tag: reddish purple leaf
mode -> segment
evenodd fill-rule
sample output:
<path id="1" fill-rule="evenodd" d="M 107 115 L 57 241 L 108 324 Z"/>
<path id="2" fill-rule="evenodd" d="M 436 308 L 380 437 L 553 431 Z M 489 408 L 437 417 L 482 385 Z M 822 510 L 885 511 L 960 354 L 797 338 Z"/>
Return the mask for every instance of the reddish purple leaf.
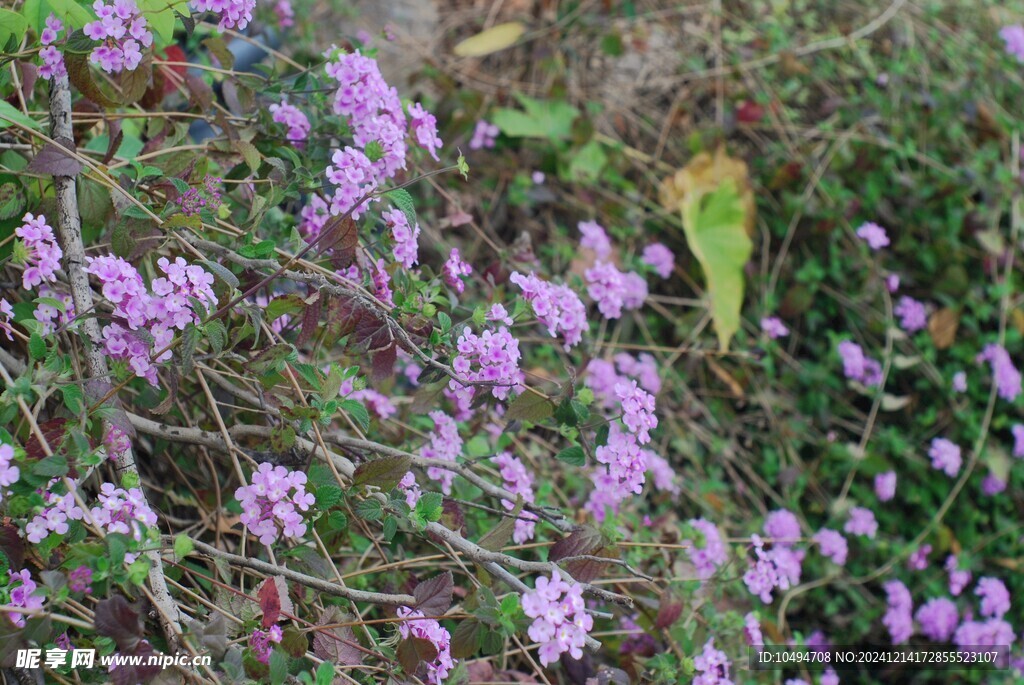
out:
<path id="1" fill-rule="evenodd" d="M 56 139 L 57 145 L 46 143 L 40 151 L 32 160 L 26 170 L 36 173 L 67 177 L 77 176 L 82 168 L 81 163 L 68 153 L 74 150 L 74 143 L 69 139 Z"/>
<path id="2" fill-rule="evenodd" d="M 416 608 L 426 616 L 443 616 L 451 606 L 454 586 L 453 577 L 450 571 L 445 572 L 425 581 L 420 582 L 413 590 L 413 594 L 417 601 Z"/>

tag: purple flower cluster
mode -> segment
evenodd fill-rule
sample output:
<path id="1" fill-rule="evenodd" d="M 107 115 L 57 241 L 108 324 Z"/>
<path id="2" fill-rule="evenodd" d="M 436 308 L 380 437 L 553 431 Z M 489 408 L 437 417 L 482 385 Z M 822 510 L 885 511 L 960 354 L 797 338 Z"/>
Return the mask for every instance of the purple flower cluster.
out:
<path id="1" fill-rule="evenodd" d="M 299 232 L 304 236 L 308 238 L 314 238 L 319 234 L 330 215 L 330 206 L 323 198 L 315 194 L 310 196 L 308 202 L 302 209 L 300 213 L 301 220 L 298 227 Z"/>
<path id="2" fill-rule="evenodd" d="M 617 407 L 619 402 L 616 392 L 617 386 L 634 378 L 644 390 L 654 395 L 660 392 L 662 384 L 656 359 L 648 353 L 642 353 L 635 357 L 627 353 L 619 353 L 614 356 L 614 363 L 603 359 L 592 359 L 587 367 L 586 386 L 593 391 L 596 399 L 603 408 L 610 409 Z"/>
<path id="3" fill-rule="evenodd" d="M 949 587 L 950 593 L 954 596 L 959 596 L 967 585 L 971 582 L 972 576 L 971 571 L 960 569 L 957 557 L 951 554 L 946 561 L 944 567 L 949 576 Z"/>
<path id="4" fill-rule="evenodd" d="M 883 502 L 892 500 L 895 495 L 897 483 L 897 474 L 893 470 L 888 472 L 877 474 L 874 479 L 874 491 L 879 500 Z"/>
<path id="5" fill-rule="evenodd" d="M 14 340 L 13 334 L 14 330 L 11 325 L 11 321 L 15 314 L 12 305 L 4 298 L 0 298 L 0 328 L 5 334 L 9 342 Z"/>
<path id="6" fill-rule="evenodd" d="M 40 42 L 43 46 L 39 53 L 42 63 L 39 69 L 39 76 L 45 80 L 50 80 L 55 77 L 61 76 L 67 73 L 62 54 L 53 44 L 59 37 L 60 32 L 64 30 L 63 24 L 52 12 L 45 21 L 45 27 L 40 35 Z"/>
<path id="7" fill-rule="evenodd" d="M 55 332 L 58 326 L 64 326 L 74 319 L 74 306 L 72 297 L 66 293 L 59 293 L 43 283 L 37 291 L 40 298 L 49 298 L 61 302 L 64 308 L 63 313 L 55 306 L 46 302 L 40 302 L 33 313 L 34 318 L 40 325 L 40 332 L 43 336 Z M 0 311 L 3 311 L 3 304 L 0 302 Z"/>
<path id="8" fill-rule="evenodd" d="M 849 512 L 849 517 L 847 522 L 844 526 L 844 531 L 851 535 L 861 535 L 873 539 L 877 533 L 878 525 L 873 512 L 869 509 L 862 507 L 853 507 Z"/>
<path id="9" fill-rule="evenodd" d="M 844 374 L 848 379 L 860 382 L 867 387 L 875 386 L 881 383 L 882 373 L 881 364 L 876 360 L 866 356 L 861 346 L 851 341 L 843 341 L 837 346 L 837 350 L 843 362 Z"/>
<path id="10" fill-rule="evenodd" d="M 954 392 L 961 393 L 966 392 L 967 388 L 967 377 L 965 371 L 960 371 L 955 373 L 952 379 L 951 386 Z"/>
<path id="11" fill-rule="evenodd" d="M 920 571 L 926 569 L 928 565 L 928 555 L 932 552 L 933 548 L 931 544 L 926 544 L 914 551 L 908 558 L 908 566 L 911 570 Z"/>
<path id="12" fill-rule="evenodd" d="M 476 150 L 486 148 L 494 148 L 496 139 L 500 131 L 497 126 L 482 119 L 477 121 L 473 134 L 469 143 L 469 149 Z"/>
<path id="13" fill-rule="evenodd" d="M 505 327 L 494 330 L 485 330 L 479 335 L 475 334 L 467 325 L 457 341 L 457 354 L 452 361 L 452 368 L 466 380 L 472 382 L 482 381 L 495 384 L 490 387 L 491 396 L 501 400 L 506 399 L 522 385 L 523 375 L 519 368 L 520 355 L 519 342 Z M 472 385 L 465 385 L 454 379 L 450 379 L 448 387 L 460 408 L 467 410 L 477 389 Z"/>
<path id="14" fill-rule="evenodd" d="M 256 5 L 255 0 L 190 0 L 190 6 L 196 13 L 211 12 L 219 17 L 218 25 L 221 30 L 230 29 L 244 30 L 252 19 L 252 14 Z"/>
<path id="15" fill-rule="evenodd" d="M 933 468 L 942 471 L 947 475 L 951 477 L 955 477 L 961 468 L 962 463 L 961 448 L 957 445 L 949 440 L 944 438 L 934 438 L 931 444 L 928 454 L 931 459 Z"/>
<path id="16" fill-rule="evenodd" d="M 141 541 L 141 526 L 151 527 L 157 525 L 157 517 L 147 503 L 143 491 L 139 488 L 126 489 L 117 487 L 110 482 L 102 484 L 98 498 L 99 506 L 91 508 L 90 515 L 92 522 L 104 528 L 107 533 L 121 533 L 132 537 L 137 541 Z"/>
<path id="17" fill-rule="evenodd" d="M 822 528 L 813 536 L 813 540 L 819 545 L 819 550 L 822 555 L 828 557 L 836 564 L 841 566 L 845 564 L 848 554 L 848 543 L 845 537 L 837 531 L 826 528 Z"/>
<path id="18" fill-rule="evenodd" d="M 405 493 L 406 503 L 411 510 L 415 507 L 421 496 L 422 492 L 417 483 L 413 471 L 408 471 L 398 484 L 398 489 Z"/>
<path id="19" fill-rule="evenodd" d="M 513 494 L 521 496 L 524 502 L 532 504 L 535 500 L 535 496 L 533 488 L 533 477 L 519 458 L 515 457 L 508 452 L 499 453 L 493 460 L 498 467 L 506 489 Z M 514 524 L 513 540 L 518 544 L 522 544 L 534 538 L 535 523 L 537 519 L 535 514 L 524 510 L 519 515 Z M 512 501 L 502 500 L 502 504 L 506 510 L 512 510 L 516 506 Z"/>
<path id="20" fill-rule="evenodd" d="M 119 73 L 123 71 L 134 71 L 142 61 L 142 49 L 150 47 L 154 37 L 147 27 L 147 21 L 140 11 L 134 0 L 113 0 L 112 4 L 106 4 L 101 0 L 96 0 L 93 5 L 98 19 L 85 25 L 82 30 L 90 39 L 103 41 L 99 46 L 95 47 L 90 55 L 90 62 L 96 64 L 107 73 Z"/>
<path id="21" fill-rule="evenodd" d="M 671 250 L 661 243 L 651 243 L 643 249 L 641 258 L 643 263 L 653 268 L 656 273 L 662 278 L 668 278 L 671 274 L 674 268 L 675 262 L 675 257 Z"/>
<path id="22" fill-rule="evenodd" d="M 930 599 L 918 608 L 915 617 L 921 628 L 921 632 L 932 641 L 939 642 L 946 642 L 953 635 L 959 620 L 959 614 L 955 603 L 946 597 Z"/>
<path id="23" fill-rule="evenodd" d="M 72 592 L 85 593 L 91 593 L 91 586 L 93 578 L 92 569 L 87 566 L 82 565 L 75 568 L 68 573 L 68 587 Z"/>
<path id="24" fill-rule="evenodd" d="M 311 127 L 309 120 L 301 110 L 285 101 L 281 103 L 273 103 L 269 107 L 274 122 L 285 125 L 288 130 L 286 138 L 290 141 L 305 141 L 308 137 Z"/>
<path id="25" fill-rule="evenodd" d="M 1015 424 L 1010 428 L 1014 439 L 1013 456 L 1017 458 L 1024 458 L 1024 424 Z"/>
<path id="26" fill-rule="evenodd" d="M 695 541 L 689 540 L 684 541 L 691 562 L 695 566 L 698 577 L 703 580 L 709 578 L 727 561 L 728 551 L 716 526 L 711 522 L 704 519 L 690 519 L 687 524 L 702 534 L 703 544 L 698 546 Z"/>
<path id="27" fill-rule="evenodd" d="M 743 630 L 745 642 L 750 646 L 759 647 L 764 645 L 764 640 L 759 619 L 757 615 L 753 612 L 748 612 L 744 618 L 744 628 Z"/>
<path id="28" fill-rule="evenodd" d="M 887 609 L 882 620 L 890 635 L 893 644 L 901 644 L 907 641 L 913 633 L 913 605 L 910 592 L 903 583 L 897 580 L 887 581 L 883 586 L 887 594 Z"/>
<path id="29" fill-rule="evenodd" d="M 33 612 L 42 608 L 44 600 L 41 596 L 35 595 L 37 584 L 32 580 L 29 569 L 23 569 L 18 572 L 8 571 L 9 580 L 8 584 L 9 602 L 6 606 L 28 610 Z M 15 612 L 4 612 L 9 619 L 17 626 L 25 627 L 26 618 L 23 614 Z"/>
<path id="30" fill-rule="evenodd" d="M 399 607 L 396 613 L 399 619 L 405 619 L 398 624 L 399 632 L 404 639 L 411 637 L 425 640 L 431 643 L 437 652 L 437 656 L 427 666 L 426 682 L 436 685 L 440 685 L 446 678 L 450 670 L 455 667 L 456 662 L 451 655 L 451 634 L 439 624 L 437 620 L 424 617 L 422 612 L 406 607 Z"/>
<path id="31" fill-rule="evenodd" d="M 622 420 L 631 433 L 636 436 L 636 442 L 642 445 L 650 442 L 650 431 L 656 428 L 659 422 L 655 414 L 655 401 L 653 396 L 638 386 L 634 379 L 616 384 L 615 393 L 623 411 Z"/>
<path id="32" fill-rule="evenodd" d="M 1017 58 L 1018 61 L 1024 62 L 1024 25 L 1017 24 L 1004 27 L 1000 30 L 999 34 L 1005 43 L 1005 49 L 1008 54 Z"/>
<path id="33" fill-rule="evenodd" d="M 0 502 L 2 502 L 5 490 L 19 480 L 20 476 L 20 472 L 19 467 L 13 464 L 14 457 L 15 453 L 12 445 L 0 444 Z"/>
<path id="34" fill-rule="evenodd" d="M 889 245 L 890 241 L 884 228 L 872 222 L 868 222 L 861 225 L 856 231 L 856 235 L 867 243 L 871 250 L 877 250 Z"/>
<path id="35" fill-rule="evenodd" d="M 171 358 L 171 351 L 165 349 L 173 339 L 175 329 L 184 330 L 188 325 L 199 321 L 198 315 L 193 312 L 190 298 L 195 298 L 209 308 L 214 308 L 218 301 L 212 290 L 214 276 L 197 265 L 189 265 L 180 256 L 173 262 L 161 257 L 157 263 L 164 275 L 152 281 L 150 294 L 136 268 L 120 257 L 108 255 L 97 258 L 86 257 L 86 272 L 96 276 L 102 285 L 102 294 L 113 304 L 115 321 L 103 328 L 106 352 L 114 359 L 126 359 L 137 377 L 146 378 L 153 386 L 157 384 L 156 368 L 152 364 L 150 356 L 157 351 L 164 350 L 154 361 L 161 362 Z"/>
<path id="36" fill-rule="evenodd" d="M 294 10 L 290 0 L 277 0 L 274 6 L 274 12 L 278 19 L 279 26 L 282 28 L 287 28 L 294 25 Z"/>
<path id="37" fill-rule="evenodd" d="M 546 666 L 557 661 L 562 653 L 568 652 L 574 660 L 582 658 L 586 635 L 593 628 L 593 618 L 586 613 L 581 586 L 577 584 L 571 585 L 562 580 L 559 571 L 555 569 L 550 579 L 543 577 L 538 578 L 533 591 L 522 593 L 522 608 L 527 617 L 534 619 L 528 631 L 529 638 L 540 644 L 539 658 L 542 665 Z"/>
<path id="38" fill-rule="evenodd" d="M 766 604 L 772 602 L 772 593 L 776 588 L 783 591 L 799 583 L 802 562 L 805 554 L 802 550 L 794 550 L 786 546 L 776 545 L 770 550 L 765 550 L 761 537 L 755 534 L 751 538 L 756 559 L 749 564 L 743 576 L 743 581 L 749 591 L 760 598 Z"/>
<path id="39" fill-rule="evenodd" d="M 248 643 L 252 651 L 254 657 L 261 663 L 268 664 L 274 644 L 282 643 L 283 637 L 283 631 L 281 627 L 277 625 L 273 625 L 267 630 L 256 629 L 250 637 Z"/>
<path id="40" fill-rule="evenodd" d="M 595 221 L 587 221 L 578 223 L 578 229 L 582 235 L 580 242 L 580 248 L 592 251 L 598 259 L 603 260 L 607 259 L 611 252 L 612 248 L 610 240 L 604 228 Z"/>
<path id="41" fill-rule="evenodd" d="M 621 317 L 623 309 L 629 310 L 638 309 L 647 298 L 648 292 L 646 281 L 638 274 L 634 272 L 623 273 L 612 263 L 598 260 L 592 267 L 585 270 L 584 275 L 589 296 L 597 303 L 598 309 L 606 319 L 615 319 Z"/>
<path id="42" fill-rule="evenodd" d="M 442 141 L 438 135 L 436 118 L 419 103 L 414 103 L 409 106 L 408 113 L 411 121 L 410 125 L 417 143 L 430 154 L 435 161 L 440 161 L 437 152 L 442 146 Z"/>
<path id="43" fill-rule="evenodd" d="M 396 262 L 402 265 L 407 269 L 411 269 L 418 261 L 418 240 L 421 230 L 417 222 L 411 227 L 405 213 L 397 208 L 383 212 L 381 216 L 392 233 L 394 243 L 393 254 Z M 461 280 L 458 286 L 462 286 Z"/>
<path id="44" fill-rule="evenodd" d="M 1016 637 L 1011 625 L 1002 619 L 993 618 L 986 621 L 966 621 L 959 626 L 953 635 L 953 642 L 963 651 L 974 652 L 979 647 L 991 647 L 1012 645 Z"/>
<path id="45" fill-rule="evenodd" d="M 776 545 L 791 546 L 800 540 L 802 536 L 799 521 L 793 513 L 785 509 L 779 509 L 769 513 L 763 524 L 763 531 L 770 539 L 772 543 Z"/>
<path id="46" fill-rule="evenodd" d="M 24 289 L 31 289 L 45 282 L 53 282 L 57 280 L 56 273 L 60 268 L 60 263 L 63 253 L 57 242 L 52 227 L 48 224 L 45 215 L 36 216 L 28 212 L 22 219 L 23 224 L 15 230 L 15 235 L 22 240 L 25 251 L 24 263 L 25 267 L 22 278 Z"/>
<path id="47" fill-rule="evenodd" d="M 434 431 L 430 434 L 428 442 L 422 449 L 422 457 L 440 460 L 455 463 L 463 447 L 463 442 L 458 432 L 456 421 L 439 409 L 429 413 L 429 417 L 434 421 Z M 451 485 L 454 480 L 455 475 L 453 471 L 446 469 L 432 466 L 427 469 L 428 477 L 440 483 L 442 492 L 447 495 L 451 493 Z"/>
<path id="48" fill-rule="evenodd" d="M 605 506 L 610 504 L 614 507 L 632 494 L 641 494 L 647 468 L 645 450 L 641 449 L 636 436 L 624 430 L 617 424 L 611 424 L 607 444 L 599 447 L 595 450 L 595 456 L 598 462 L 605 465 L 606 469 L 598 468 L 593 477 L 595 488 L 586 506 L 598 520 L 603 520 Z"/>
<path id="49" fill-rule="evenodd" d="M 1000 619 L 1010 610 L 1010 595 L 1005 585 L 1001 580 L 991 577 L 980 577 L 974 593 L 981 598 L 980 611 L 982 615 L 991 618 Z"/>
<path id="50" fill-rule="evenodd" d="M 681 491 L 681 487 L 677 481 L 676 472 L 668 461 L 664 458 L 647 450 L 646 458 L 648 471 L 655 489 L 678 495 Z"/>
<path id="51" fill-rule="evenodd" d="M 1020 372 L 1016 369 L 1007 350 L 1002 346 L 995 344 L 988 344 L 976 358 L 976 363 L 988 362 L 991 366 L 993 381 L 1001 398 L 1011 402 L 1015 400 L 1021 393 L 1022 379 Z"/>
<path id="52" fill-rule="evenodd" d="M 712 636 L 705 644 L 701 653 L 693 657 L 693 663 L 696 674 L 693 679 L 693 685 L 733 685 L 733 681 L 729 680 L 729 673 L 730 663 L 725 653 L 714 646 L 714 640 Z"/>
<path id="53" fill-rule="evenodd" d="M 452 248 L 449 256 L 442 268 L 443 280 L 459 294 L 464 293 L 465 285 L 460 277 L 470 275 L 473 271 L 472 266 L 461 258 L 460 251 L 456 248 Z"/>
<path id="54" fill-rule="evenodd" d="M 515 272 L 510 276 L 510 281 L 521 288 L 525 300 L 530 303 L 538 321 L 548 329 L 549 334 L 553 337 L 561 336 L 564 342 L 564 347 L 567 351 L 580 342 L 583 334 L 588 328 L 586 309 L 579 297 L 572 289 L 565 285 L 557 285 L 539 278 L 532 271 L 528 276 Z"/>
<path id="55" fill-rule="evenodd" d="M 251 484 L 242 486 L 236 490 L 235 495 L 243 511 L 240 520 L 265 545 L 271 545 L 282 535 L 287 538 L 298 538 L 305 534 L 307 527 L 300 511 L 307 511 L 315 502 L 315 498 L 305 490 L 306 474 L 300 471 L 290 471 L 281 466 L 274 466 L 264 461 L 251 476 Z"/>
<path id="56" fill-rule="evenodd" d="M 51 533 L 62 535 L 68 532 L 69 528 L 68 520 L 83 520 L 84 512 L 77 504 L 73 493 L 69 492 L 63 495 L 59 495 L 53 492 L 58 481 L 55 479 L 50 481 L 42 491 L 44 509 L 39 513 L 35 515 L 25 528 L 26 539 L 33 544 L 38 544 Z"/>
<path id="57" fill-rule="evenodd" d="M 927 327 L 927 311 L 924 304 L 908 296 L 902 296 L 893 311 L 895 315 L 900 318 L 900 325 L 902 329 L 908 333 L 913 333 Z"/>
<path id="58" fill-rule="evenodd" d="M 777 317 L 763 317 L 760 322 L 761 329 L 770 339 L 777 339 L 783 337 L 788 336 L 790 331 L 786 325 Z"/>

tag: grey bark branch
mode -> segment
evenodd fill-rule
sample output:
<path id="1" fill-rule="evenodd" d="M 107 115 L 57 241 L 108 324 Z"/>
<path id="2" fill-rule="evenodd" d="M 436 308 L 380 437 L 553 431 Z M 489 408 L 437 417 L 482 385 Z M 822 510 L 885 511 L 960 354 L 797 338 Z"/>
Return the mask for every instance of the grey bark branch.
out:
<path id="1" fill-rule="evenodd" d="M 64 265 L 76 311 L 85 312 L 93 309 L 93 295 L 85 269 L 85 255 L 77 197 L 75 176 L 54 175 L 54 182 L 57 205 L 57 232 L 64 256 Z M 149 574 L 150 590 L 171 652 L 177 651 L 182 633 L 178 607 L 168 590 L 159 553 L 146 553 L 152 564 Z M 50 111 L 51 137 L 57 141 L 73 141 L 71 94 L 67 75 L 53 77 L 50 96 Z M 102 348 L 102 332 L 97 318 L 86 317 L 77 323 L 85 338 L 85 355 L 86 369 L 94 385 L 109 386 L 109 371 Z M 125 452 L 116 456 L 115 466 L 118 472 L 138 475 L 132 445 Z M 119 401 L 114 397 L 107 402 L 123 416 Z M 125 417 L 123 426 L 117 426 L 131 435 L 130 425 Z M 104 431 L 109 431 L 113 425 L 110 420 L 103 420 Z"/>

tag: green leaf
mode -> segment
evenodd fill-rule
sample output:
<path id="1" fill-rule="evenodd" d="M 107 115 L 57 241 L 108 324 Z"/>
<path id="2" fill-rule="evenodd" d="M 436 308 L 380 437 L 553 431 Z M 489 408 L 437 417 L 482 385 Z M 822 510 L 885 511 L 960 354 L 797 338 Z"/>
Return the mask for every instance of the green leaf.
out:
<path id="1" fill-rule="evenodd" d="M 0 174 L 0 222 L 14 218 L 19 217 L 25 207 L 25 194 L 22 185 L 16 176 L 8 174 Z"/>
<path id="2" fill-rule="evenodd" d="M 528 421 L 536 423 L 550 417 L 554 412 L 554 405 L 548 398 L 534 392 L 526 391 L 521 394 L 512 401 L 505 414 L 505 419 L 509 421 L 517 420 Z"/>
<path id="3" fill-rule="evenodd" d="M 382 534 L 383 538 L 386 542 L 391 542 L 397 532 L 398 524 L 396 517 L 388 515 L 383 522 L 383 530 Z"/>
<path id="4" fill-rule="evenodd" d="M 340 408 L 356 421 L 364 431 L 368 430 L 370 422 L 369 413 L 363 404 L 356 400 L 346 399 L 339 403 Z"/>
<path id="5" fill-rule="evenodd" d="M 13 123 L 19 124 L 30 129 L 37 130 L 41 129 L 40 123 L 29 117 L 5 101 L 0 100 L 0 130 L 7 128 Z"/>
<path id="6" fill-rule="evenodd" d="M 411 457 L 407 455 L 393 455 L 380 457 L 360 464 L 354 472 L 353 481 L 353 486 L 372 485 L 388 491 L 394 488 L 397 484 L 407 473 L 411 464 Z"/>
<path id="7" fill-rule="evenodd" d="M 585 454 L 582 448 L 576 444 L 560 451 L 555 458 L 572 466 L 584 466 L 586 462 Z"/>
<path id="8" fill-rule="evenodd" d="M 194 544 L 192 539 L 186 535 L 180 534 L 174 538 L 174 551 L 175 557 L 179 560 L 183 559 L 189 555 L 194 549 Z"/>
<path id="9" fill-rule="evenodd" d="M 340 502 L 343 496 L 343 491 L 336 485 L 325 484 L 319 487 L 316 491 L 315 497 L 317 505 L 323 509 L 327 509 L 335 505 Z"/>
<path id="10" fill-rule="evenodd" d="M 554 140 L 569 139 L 573 123 L 580 111 L 563 100 L 541 101 L 519 94 L 517 97 L 524 109 L 497 108 L 492 116 L 493 123 L 506 135 L 512 137 L 527 137 Z"/>
<path id="11" fill-rule="evenodd" d="M 52 13 L 66 25 L 75 28 L 80 28 L 94 19 L 87 9 L 74 0 L 26 0 L 22 9 L 22 13 L 29 25 L 37 34 L 44 28 L 46 19 Z"/>
<path id="12" fill-rule="evenodd" d="M 508 48 L 515 44 L 527 29 L 523 23 L 513 21 L 495 25 L 463 40 L 454 46 L 453 51 L 456 56 L 463 57 L 482 57 Z"/>
<path id="13" fill-rule="evenodd" d="M 32 333 L 29 340 L 29 352 L 32 358 L 38 360 L 45 358 L 47 351 L 47 345 L 41 336 L 37 333 Z"/>
<path id="14" fill-rule="evenodd" d="M 204 325 L 204 329 L 207 338 L 210 342 L 211 348 L 214 353 L 218 355 L 222 352 L 227 341 L 227 333 L 225 325 L 219 320 L 213 320 Z"/>
<path id="15" fill-rule="evenodd" d="M 360 501 L 355 505 L 355 513 L 361 518 L 368 521 L 377 521 L 382 517 L 383 511 L 381 503 L 376 499 L 371 497 Z"/>
<path id="16" fill-rule="evenodd" d="M 269 661 L 270 679 L 271 685 L 282 685 L 288 676 L 288 658 L 282 652 L 275 650 L 271 653 Z"/>
<path id="17" fill-rule="evenodd" d="M 403 187 L 386 192 L 384 195 L 399 209 L 405 214 L 410 226 L 415 226 L 417 222 L 417 217 L 414 202 L 411 195 Z"/>
<path id="18" fill-rule="evenodd" d="M 24 36 L 27 30 L 28 22 L 21 14 L 8 9 L 0 8 L 0 45 L 5 45 L 11 37 L 20 38 Z"/>
<path id="19" fill-rule="evenodd" d="M 199 329 L 195 326 L 190 324 L 182 334 L 181 352 L 182 364 L 182 374 L 186 376 L 189 375 L 194 367 L 194 355 L 200 335 Z"/>
<path id="20" fill-rule="evenodd" d="M 440 493 L 432 492 L 428 492 L 423 494 L 417 502 L 413 514 L 414 519 L 423 526 L 428 522 L 434 522 L 439 520 L 443 511 L 443 497 Z"/>
<path id="21" fill-rule="evenodd" d="M 230 286 L 233 289 L 239 287 L 239 280 L 228 268 L 223 265 L 208 259 L 203 259 L 202 262 L 208 270 Z"/>
<path id="22" fill-rule="evenodd" d="M 163 45 L 170 44 L 173 40 L 176 16 L 175 10 L 187 14 L 189 14 L 188 3 L 176 2 L 169 0 L 138 0 L 137 4 L 145 17 L 150 28 L 159 40 L 158 44 Z"/>
<path id="23" fill-rule="evenodd" d="M 72 384 L 61 386 L 61 390 L 64 403 L 67 408 L 72 414 L 79 415 L 83 409 L 84 393 L 80 386 Z"/>
<path id="24" fill-rule="evenodd" d="M 447 334 L 451 330 L 452 326 L 452 321 L 450 317 L 447 313 L 443 312 L 438 312 L 438 318 L 441 325 L 441 329 L 442 333 Z"/>
<path id="25" fill-rule="evenodd" d="M 348 518 L 346 514 L 339 510 L 334 510 L 328 515 L 327 522 L 328 527 L 333 530 L 344 530 L 348 528 Z"/>
<path id="26" fill-rule="evenodd" d="M 515 522 L 522 511 L 525 503 L 522 496 L 517 495 L 514 508 L 505 516 L 500 521 L 497 525 L 492 528 L 484 535 L 479 540 L 478 545 L 483 548 L 493 552 L 497 552 L 507 545 L 512 538 L 514 531 Z"/>
<path id="27" fill-rule="evenodd" d="M 67 460 L 62 456 L 56 455 L 52 455 L 41 460 L 32 467 L 32 473 L 36 475 L 51 478 L 59 477 L 64 475 L 69 471 Z M 55 443 L 51 441 L 51 447 L 56 447 Z"/>
<path id="28" fill-rule="evenodd" d="M 578 150 L 573 157 L 569 167 L 569 173 L 574 181 L 593 183 L 599 180 L 602 171 L 607 163 L 608 159 L 601 144 L 596 141 L 591 140 Z"/>

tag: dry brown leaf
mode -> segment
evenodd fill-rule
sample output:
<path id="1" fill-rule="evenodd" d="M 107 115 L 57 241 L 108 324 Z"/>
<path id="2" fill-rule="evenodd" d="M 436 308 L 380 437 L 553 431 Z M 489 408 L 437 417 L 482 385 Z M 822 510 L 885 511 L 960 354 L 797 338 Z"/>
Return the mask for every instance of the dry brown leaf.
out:
<path id="1" fill-rule="evenodd" d="M 948 307 L 939 310 L 932 314 L 928 321 L 928 331 L 937 349 L 947 349 L 953 345 L 959 325 L 960 316 L 958 311 Z"/>

